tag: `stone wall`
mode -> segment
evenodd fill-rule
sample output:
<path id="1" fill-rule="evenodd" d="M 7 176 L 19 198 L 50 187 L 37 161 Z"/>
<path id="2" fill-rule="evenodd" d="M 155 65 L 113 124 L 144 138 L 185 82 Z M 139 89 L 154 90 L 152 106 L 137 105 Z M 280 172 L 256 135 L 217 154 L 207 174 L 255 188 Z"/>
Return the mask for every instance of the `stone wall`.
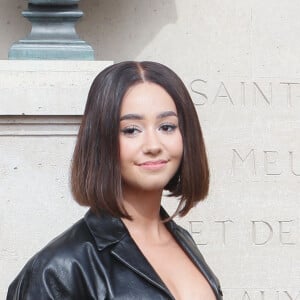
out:
<path id="1" fill-rule="evenodd" d="M 300 44 L 298 38 L 300 31 L 298 12 L 300 8 L 299 1 L 248 1 L 148 0 L 82 1 L 81 5 L 86 15 L 78 25 L 78 34 L 95 48 L 96 60 L 156 60 L 168 65 L 184 79 L 196 106 L 206 139 L 212 175 L 212 182 L 209 197 L 190 214 L 179 222 L 191 232 L 199 247 L 222 282 L 225 298 L 231 300 L 300 300 L 300 207 L 299 203 L 300 185 L 300 66 L 299 62 Z M 83 211 L 72 202 L 68 189 L 68 166 L 80 117 L 80 106 L 93 73 L 102 66 L 98 61 L 89 65 L 93 72 L 83 74 L 87 81 L 82 84 L 75 79 L 74 89 L 67 76 L 50 76 L 55 82 L 57 90 L 39 80 L 37 98 L 32 88 L 24 88 L 23 83 L 35 82 L 37 78 L 32 72 L 24 72 L 24 64 L 14 74 L 21 83 L 15 87 L 7 75 L 8 67 L 2 64 L 0 100 L 0 158 L 1 244 L 0 249 L 1 271 L 0 295 L 6 288 L 8 283 L 27 259 L 50 239 L 81 216 Z M 10 43 L 25 35 L 29 29 L 18 15 L 25 2 L 5 0 L 0 5 L 0 58 L 5 60 Z M 80 95 L 79 106 L 70 105 L 72 91 Z M 165 205 L 171 212 L 175 205 L 174 200 L 164 199 Z M 56 108 L 52 114 L 47 109 L 52 105 Z M 53 66 L 53 71 L 62 70 L 59 66 Z"/>
<path id="2" fill-rule="evenodd" d="M 0 191 L 0 259 L 1 264 L 0 275 L 0 298 L 4 299 L 9 282 L 13 279 L 27 260 L 50 240 L 63 231 L 82 216 L 85 209 L 75 204 L 69 190 L 69 167 L 79 125 L 90 85 L 96 75 L 112 62 L 34 61 L 0 61 L 0 176 L 1 180 Z"/>

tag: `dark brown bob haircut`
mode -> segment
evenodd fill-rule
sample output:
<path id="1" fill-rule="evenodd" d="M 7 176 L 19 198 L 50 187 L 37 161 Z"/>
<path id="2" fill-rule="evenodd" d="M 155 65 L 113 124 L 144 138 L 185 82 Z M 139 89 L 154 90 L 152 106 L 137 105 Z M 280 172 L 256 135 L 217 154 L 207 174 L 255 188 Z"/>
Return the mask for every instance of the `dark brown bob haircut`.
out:
<path id="1" fill-rule="evenodd" d="M 169 191 L 171 196 L 179 197 L 179 205 L 174 215 L 185 216 L 194 205 L 207 196 L 209 185 L 209 172 L 205 146 L 201 129 L 193 102 L 182 80 L 169 68 L 159 63 L 147 61 L 142 62 L 126 61 L 109 66 L 97 75 L 92 84 L 89 93 L 73 156 L 71 171 L 71 187 L 74 198 L 81 205 L 89 206 L 96 213 L 107 213 L 116 217 L 123 217 L 131 219 L 124 207 L 122 200 L 122 182 L 120 164 L 119 134 L 120 130 L 120 109 L 123 97 L 130 87 L 145 82 L 155 83 L 162 87 L 172 98 L 176 106 L 179 122 L 179 127 L 183 141 L 183 156 L 181 164 L 177 172 L 164 189 Z"/>

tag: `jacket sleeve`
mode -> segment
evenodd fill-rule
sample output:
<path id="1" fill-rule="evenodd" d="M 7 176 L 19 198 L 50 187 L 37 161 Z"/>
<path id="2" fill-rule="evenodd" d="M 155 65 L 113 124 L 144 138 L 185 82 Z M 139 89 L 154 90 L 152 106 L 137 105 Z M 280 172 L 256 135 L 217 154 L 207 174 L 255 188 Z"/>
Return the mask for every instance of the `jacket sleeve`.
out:
<path id="1" fill-rule="evenodd" d="M 6 300 L 57 300 L 80 299 L 80 294 L 75 285 L 75 280 L 72 278 L 70 270 L 66 270 L 66 264 L 63 263 L 59 265 L 52 262 L 50 263 L 44 261 L 36 255 L 25 266 L 17 277 L 11 284 L 9 287 Z"/>

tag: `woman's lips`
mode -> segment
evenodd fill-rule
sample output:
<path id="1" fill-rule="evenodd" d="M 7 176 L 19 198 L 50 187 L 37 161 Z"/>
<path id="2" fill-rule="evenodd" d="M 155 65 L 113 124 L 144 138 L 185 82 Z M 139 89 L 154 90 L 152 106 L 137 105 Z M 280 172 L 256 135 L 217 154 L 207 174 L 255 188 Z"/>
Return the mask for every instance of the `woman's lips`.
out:
<path id="1" fill-rule="evenodd" d="M 137 165 L 144 169 L 151 170 L 158 170 L 162 168 L 166 165 L 168 161 L 166 160 L 158 160 L 154 161 L 148 161 L 141 163 L 140 163 Z"/>

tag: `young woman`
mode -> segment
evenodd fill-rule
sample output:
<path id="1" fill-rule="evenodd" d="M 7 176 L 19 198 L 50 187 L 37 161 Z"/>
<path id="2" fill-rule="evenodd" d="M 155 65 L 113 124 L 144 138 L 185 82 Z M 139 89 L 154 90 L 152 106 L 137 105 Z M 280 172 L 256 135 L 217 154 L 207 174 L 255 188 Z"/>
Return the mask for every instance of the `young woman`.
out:
<path id="1" fill-rule="evenodd" d="M 45 247 L 30 260 L 9 288 L 7 300 L 82 299 L 180 299 L 219 300 L 223 298 L 218 280 L 205 262 L 190 234 L 171 220 L 174 215 L 184 216 L 201 200 L 207 196 L 209 184 L 209 174 L 204 142 L 194 106 L 185 86 L 175 73 L 165 66 L 155 62 L 122 62 L 109 67 L 100 73 L 95 79 L 90 90 L 72 161 L 71 184 L 74 197 L 79 204 L 91 207 L 85 217 Z M 179 205 L 173 216 L 169 217 L 161 206 L 161 199 L 163 190 L 169 191 L 170 196 L 178 197 Z"/>

